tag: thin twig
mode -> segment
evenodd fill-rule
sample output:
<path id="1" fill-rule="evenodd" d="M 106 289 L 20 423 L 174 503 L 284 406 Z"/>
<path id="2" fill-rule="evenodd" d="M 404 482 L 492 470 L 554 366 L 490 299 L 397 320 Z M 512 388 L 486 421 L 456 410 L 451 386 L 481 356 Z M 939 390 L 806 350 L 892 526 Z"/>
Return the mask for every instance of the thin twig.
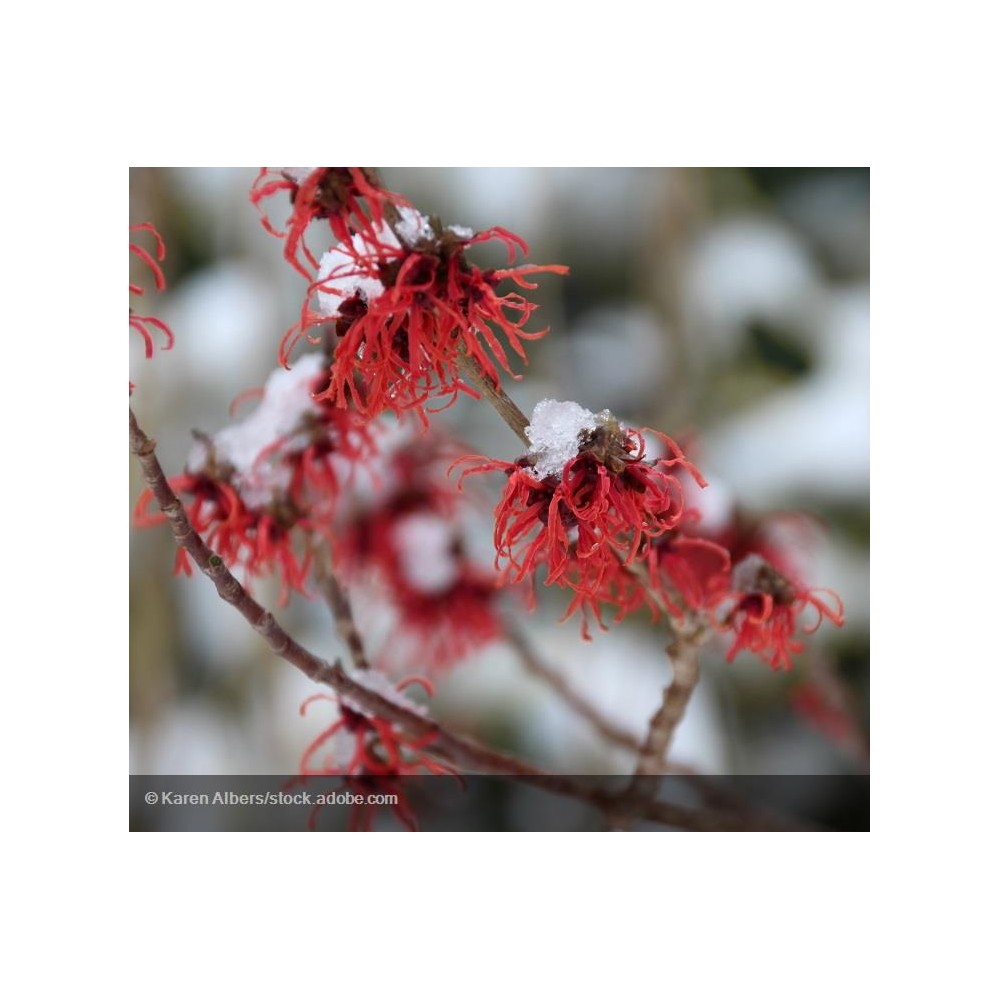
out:
<path id="1" fill-rule="evenodd" d="M 599 708 L 582 696 L 567 680 L 562 674 L 543 660 L 532 647 L 522 631 L 511 625 L 506 632 L 508 642 L 517 653 L 520 660 L 527 672 L 542 680 L 575 712 L 591 724 L 593 728 L 610 742 L 634 752 L 642 751 L 642 743 L 638 738 L 603 715 Z"/>
<path id="2" fill-rule="evenodd" d="M 673 675 L 670 684 L 664 689 L 662 703 L 650 721 L 649 730 L 637 763 L 635 774 L 636 778 L 663 773 L 670 746 L 676 730 L 683 717 L 699 677 L 698 649 L 704 637 L 704 629 L 698 629 L 693 634 L 678 636 L 667 649 L 671 662 Z"/>
<path id="3" fill-rule="evenodd" d="M 463 379 L 491 404 L 505 422 L 525 446 L 530 447 L 531 443 L 525 431 L 530 422 L 524 413 L 499 385 L 495 384 L 491 378 L 483 370 L 478 361 L 467 354 L 464 350 L 459 350 L 458 363 Z"/>
<path id="4" fill-rule="evenodd" d="M 649 738 L 644 742 L 606 717 L 596 705 L 584 698 L 566 679 L 562 673 L 543 660 L 531 645 L 523 631 L 509 622 L 505 634 L 527 672 L 543 681 L 572 710 L 592 725 L 594 729 L 609 741 L 633 752 L 641 754 L 646 750 Z M 662 760 L 654 772 L 675 775 L 695 789 L 706 805 L 721 811 L 757 817 L 758 811 L 738 795 L 694 769 L 674 761 L 667 762 L 665 749 Z M 663 722 L 658 711 L 650 726 L 660 732 Z M 636 793 L 639 785 L 634 785 L 631 790 Z M 649 789 L 655 792 L 655 785 L 651 784 Z"/>
<path id="5" fill-rule="evenodd" d="M 646 746 L 645 742 L 606 717 L 596 705 L 584 698 L 567 680 L 562 673 L 543 660 L 531 645 L 523 631 L 509 622 L 506 631 L 507 638 L 527 672 L 543 681 L 572 710 L 592 725 L 595 730 L 609 741 L 635 753 L 642 753 Z M 722 811 L 753 816 L 758 812 L 742 798 L 691 767 L 664 758 L 656 772 L 674 775 L 695 789 L 706 805 Z M 651 785 L 651 790 L 655 791 L 655 785 Z"/>
<path id="6" fill-rule="evenodd" d="M 364 671 L 369 670 L 371 666 L 366 654 L 363 641 L 354 619 L 348 595 L 332 571 L 326 552 L 318 549 L 315 553 L 315 581 L 333 617 L 342 640 L 347 647 L 354 667 L 358 670 Z"/>

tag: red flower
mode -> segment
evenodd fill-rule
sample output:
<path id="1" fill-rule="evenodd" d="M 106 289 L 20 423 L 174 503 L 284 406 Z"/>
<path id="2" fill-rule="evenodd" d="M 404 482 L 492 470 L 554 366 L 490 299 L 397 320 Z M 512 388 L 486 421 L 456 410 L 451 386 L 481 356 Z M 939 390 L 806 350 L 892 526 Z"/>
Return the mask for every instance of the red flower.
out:
<path id="1" fill-rule="evenodd" d="M 301 756 L 299 771 L 302 779 L 327 775 L 345 775 L 347 789 L 365 794 L 374 791 L 395 793 L 398 801 L 390 807 L 400 821 L 411 830 L 416 829 L 417 820 L 396 778 L 423 772 L 439 775 L 458 775 L 455 770 L 423 752 L 436 738 L 434 731 L 417 738 L 406 736 L 393 723 L 367 714 L 347 698 L 321 693 L 306 699 L 299 709 L 303 716 L 311 705 L 319 701 L 331 702 L 337 707 L 337 717 L 308 746 Z M 419 706 L 399 696 L 411 685 L 419 685 L 432 697 L 434 692 L 431 683 L 424 677 L 405 678 L 392 687 L 381 674 L 369 673 L 365 678 L 366 685 L 412 710 Z M 362 804 L 352 809 L 351 829 L 370 829 L 375 807 Z M 314 827 L 320 805 L 310 815 L 310 826 Z"/>
<path id="2" fill-rule="evenodd" d="M 736 565 L 732 573 L 731 590 L 727 603 L 729 609 L 721 621 L 721 627 L 735 631 L 735 637 L 726 657 L 732 662 L 741 649 L 747 649 L 760 657 L 774 669 L 791 669 L 791 655 L 804 649 L 802 642 L 794 639 L 798 630 L 808 633 L 816 631 L 825 616 L 838 627 L 843 624 L 843 605 L 838 596 L 831 591 L 810 589 L 782 573 L 759 555 L 751 554 Z M 802 627 L 799 619 L 810 610 L 815 612 L 815 620 Z M 828 594 L 833 606 L 820 599 L 819 594 Z"/>
<path id="3" fill-rule="evenodd" d="M 279 370 L 269 379 L 258 408 L 250 417 L 212 436 L 201 435 L 190 456 L 185 474 L 170 479 L 171 488 L 184 499 L 185 509 L 193 527 L 228 566 L 241 566 L 248 580 L 278 572 L 282 585 L 280 603 L 286 603 L 290 589 L 304 593 L 312 561 L 311 542 L 323 537 L 332 549 L 334 541 L 330 526 L 344 476 L 350 476 L 355 465 L 367 459 L 374 448 L 373 432 L 355 414 L 313 400 L 312 395 L 326 379 L 321 357 L 314 355 L 302 358 L 291 371 Z M 151 492 L 147 490 L 140 498 L 134 516 L 139 527 L 163 523 L 164 514 L 150 512 Z M 179 548 L 175 570 L 190 575 L 193 569 L 186 551 Z"/>
<path id="4" fill-rule="evenodd" d="M 808 556 L 819 536 L 819 525 L 804 514 L 786 511 L 755 515 L 735 507 L 724 522 L 715 524 L 710 530 L 697 519 L 684 527 L 685 533 L 712 541 L 727 550 L 734 566 L 750 555 L 760 556 L 786 576 L 797 579 L 805 574 L 809 560 Z"/>
<path id="5" fill-rule="evenodd" d="M 673 613 L 680 617 L 684 612 L 711 609 L 727 594 L 731 570 L 731 556 L 724 547 L 708 539 L 690 536 L 678 532 L 670 534 L 652 548 L 650 555 L 651 580 Z M 672 598 L 677 594 L 683 603 L 683 607 L 677 605 Z"/>
<path id="6" fill-rule="evenodd" d="M 131 231 L 146 231 L 153 235 L 155 242 L 155 256 L 139 244 L 130 241 L 129 250 L 148 267 L 152 274 L 156 291 L 163 291 L 167 285 L 160 263 L 165 259 L 166 249 L 163 239 L 150 222 L 128 227 Z M 153 330 L 160 331 L 166 340 L 165 349 L 170 349 L 174 342 L 174 335 L 168 326 L 162 321 L 152 316 L 139 315 L 130 307 L 130 327 L 140 334 L 144 341 L 145 355 L 148 359 L 153 356 L 155 345 Z M 129 282 L 130 294 L 143 295 L 145 291 L 142 285 Z"/>
<path id="7" fill-rule="evenodd" d="M 250 200 L 260 213 L 263 226 L 270 234 L 285 239 L 284 258 L 304 276 L 311 280 L 320 265 L 305 243 L 306 230 L 314 220 L 327 219 L 334 237 L 341 242 L 348 242 L 353 232 L 361 232 L 373 238 L 382 224 L 385 205 L 407 205 L 403 197 L 383 189 L 374 170 L 358 167 L 321 167 L 317 168 L 285 168 L 277 172 L 262 167 L 251 189 Z M 267 218 L 263 202 L 281 192 L 288 192 L 293 209 L 283 229 L 276 229 Z"/>
<path id="8" fill-rule="evenodd" d="M 416 589 L 397 591 L 395 597 L 402 628 L 392 634 L 381 654 L 388 664 L 404 663 L 418 669 L 437 671 L 446 669 L 463 660 L 500 636 L 502 629 L 495 605 L 497 590 L 496 579 L 468 562 L 463 562 L 453 584 L 441 595 L 428 594 Z"/>
<path id="9" fill-rule="evenodd" d="M 804 575 L 804 561 L 815 527 L 804 515 L 782 513 L 753 518 L 737 510 L 709 530 L 702 524 L 700 511 L 692 510 L 674 531 L 658 542 L 650 557 L 651 577 L 668 604 L 679 600 L 687 611 L 704 612 L 715 628 L 724 633 L 736 633 L 727 657 L 732 661 L 741 649 L 749 649 L 774 669 L 791 669 L 791 656 L 801 651 L 804 644 L 795 638 L 803 614 L 810 610 L 817 617 L 801 631 L 813 632 L 825 617 L 839 626 L 843 623 L 843 609 L 839 598 L 831 592 L 810 589 L 801 582 Z M 829 601 L 821 600 L 820 594 L 829 594 Z"/>
<path id="10" fill-rule="evenodd" d="M 295 517 L 290 523 L 277 512 L 247 509 L 235 488 L 214 474 L 183 474 L 169 479 L 170 488 L 184 500 L 185 510 L 192 526 L 229 567 L 242 566 L 248 582 L 252 578 L 266 576 L 278 571 L 282 584 L 279 602 L 285 604 L 290 590 L 304 592 L 311 564 L 311 554 L 308 548 L 301 554 L 297 553 L 292 530 L 299 522 Z M 148 527 L 164 523 L 165 517 L 161 512 L 149 510 L 153 495 L 147 489 L 139 499 L 134 515 L 136 526 Z M 192 575 L 193 568 L 186 549 L 178 548 L 174 572 Z"/>
<path id="11" fill-rule="evenodd" d="M 579 608 L 584 614 L 583 633 L 587 637 L 586 618 L 592 612 L 603 629 L 599 604 L 611 601 L 622 615 L 643 600 L 642 592 L 625 567 L 648 558 L 651 542 L 677 526 L 684 510 L 682 492 L 676 473 L 685 468 L 702 486 L 705 482 L 671 439 L 654 431 L 669 451 L 665 458 L 647 459 L 644 435 L 621 424 L 606 411 L 596 416 L 575 404 L 545 400 L 537 405 L 527 432 L 535 450 L 514 463 L 490 459 L 462 475 L 501 470 L 508 475 L 508 484 L 495 512 L 496 565 L 504 569 L 503 580 L 516 582 L 530 577 L 540 565 L 547 565 L 546 585 L 555 584 L 575 592 L 567 616 Z"/>
<path id="12" fill-rule="evenodd" d="M 463 354 L 472 358 L 495 383 L 499 380 L 498 367 L 511 374 L 508 349 L 526 362 L 523 341 L 541 338 L 548 330 L 530 332 L 525 328 L 536 306 L 517 291 L 500 294 L 497 287 L 508 278 L 524 290 L 537 288 L 526 276 L 542 272 L 569 273 L 565 266 L 526 266 L 483 270 L 465 259 L 468 247 L 496 239 L 507 247 L 508 263 L 513 264 L 517 250 L 528 253 L 524 240 L 498 227 L 477 234 L 459 227 L 442 228 L 408 207 L 391 213 L 394 221 L 374 234 L 362 230 L 324 256 L 304 307 L 300 323 L 286 334 L 278 359 L 285 364 L 295 343 L 317 326 L 331 326 L 338 337 L 327 395 L 340 406 L 352 405 L 369 418 L 389 409 L 398 413 L 415 408 L 426 424 L 423 406 L 430 398 L 451 396 L 452 403 L 460 391 L 476 395 L 461 381 L 460 360 Z"/>
<path id="13" fill-rule="evenodd" d="M 500 635 L 501 627 L 496 607 L 497 576 L 470 557 L 465 542 L 463 497 L 446 480 L 442 459 L 456 454 L 455 444 L 435 434 L 402 444 L 389 456 L 380 475 L 385 489 L 368 505 L 358 510 L 339 530 L 339 554 L 346 577 L 360 581 L 372 574 L 387 594 L 399 621 L 378 653 L 378 661 L 387 671 L 439 670 L 452 665 Z"/>

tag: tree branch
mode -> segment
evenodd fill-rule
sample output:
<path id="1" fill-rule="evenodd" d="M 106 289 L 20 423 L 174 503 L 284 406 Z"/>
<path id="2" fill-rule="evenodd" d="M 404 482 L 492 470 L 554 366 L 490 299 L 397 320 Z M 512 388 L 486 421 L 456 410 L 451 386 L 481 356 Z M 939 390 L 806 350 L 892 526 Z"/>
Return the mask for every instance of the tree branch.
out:
<path id="1" fill-rule="evenodd" d="M 678 635 L 667 649 L 673 672 L 671 683 L 664 689 L 662 704 L 650 721 L 649 730 L 637 763 L 635 778 L 663 773 L 668 752 L 675 732 L 683 717 L 699 677 L 698 650 L 706 634 L 702 627 L 690 635 Z"/>

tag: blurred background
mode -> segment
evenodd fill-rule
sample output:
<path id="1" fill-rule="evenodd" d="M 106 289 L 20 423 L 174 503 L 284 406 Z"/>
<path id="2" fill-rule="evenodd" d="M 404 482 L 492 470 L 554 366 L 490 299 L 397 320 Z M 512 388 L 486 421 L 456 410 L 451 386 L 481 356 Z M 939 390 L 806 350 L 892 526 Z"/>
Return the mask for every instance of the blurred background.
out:
<path id="1" fill-rule="evenodd" d="M 703 680 L 675 740 L 674 760 L 710 774 L 851 774 L 867 770 L 869 631 L 869 174 L 857 169 L 383 169 L 386 185 L 447 224 L 509 228 L 530 242 L 532 262 L 569 264 L 569 278 L 541 275 L 535 326 L 552 326 L 548 337 L 531 345 L 524 380 L 505 387 L 528 414 L 540 398 L 572 399 L 595 411 L 608 407 L 630 424 L 653 426 L 687 443 L 720 505 L 735 501 L 749 515 L 801 510 L 821 525 L 810 560 L 809 583 L 837 591 L 845 605 L 846 625 L 812 635 L 791 673 L 776 673 L 749 655 L 726 664 L 724 644 L 705 649 Z M 170 475 L 182 471 L 194 427 L 210 433 L 225 426 L 232 397 L 263 382 L 276 365 L 277 342 L 297 317 L 306 283 L 283 261 L 281 243 L 265 233 L 246 196 L 257 169 L 133 169 L 130 180 L 130 223 L 153 221 L 166 240 L 168 291 L 141 304 L 174 328 L 177 346 L 146 361 L 133 334 L 130 363 L 134 407 Z M 130 535 L 131 589 L 130 765 L 134 774 L 289 774 L 324 721 L 298 712 L 314 686 L 270 652 L 203 577 L 172 577 L 174 549 L 168 529 L 132 530 Z M 435 716 L 450 727 L 563 773 L 630 773 L 635 760 L 626 750 L 609 745 L 526 670 L 509 646 L 497 641 L 436 678 Z M 642 613 L 582 643 L 577 621 L 558 624 L 569 598 L 543 592 L 537 613 L 521 622 L 537 652 L 620 726 L 640 738 L 669 678 L 663 632 Z M 510 460 L 520 454 L 515 438 L 488 406 L 464 402 L 435 418 L 457 429 L 474 451 Z M 322 656 L 342 653 L 324 607 L 295 596 L 280 617 L 293 634 Z M 845 717 L 831 718 L 796 695 L 805 684 L 824 691 Z M 130 504 L 142 492 L 136 465 L 130 460 Z M 277 589 L 261 583 L 255 595 L 273 606 Z M 499 491 L 499 478 L 481 485 Z"/>

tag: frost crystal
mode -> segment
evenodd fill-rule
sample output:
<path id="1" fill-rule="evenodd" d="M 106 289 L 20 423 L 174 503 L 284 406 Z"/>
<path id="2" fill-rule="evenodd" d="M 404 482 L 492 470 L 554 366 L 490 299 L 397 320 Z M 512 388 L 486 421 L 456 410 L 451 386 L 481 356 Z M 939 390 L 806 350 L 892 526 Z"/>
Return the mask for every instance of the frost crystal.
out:
<path id="1" fill-rule="evenodd" d="M 400 558 L 402 573 L 408 584 L 422 593 L 439 594 L 449 589 L 457 578 L 458 568 L 452 549 L 454 538 L 451 526 L 441 517 L 428 513 L 415 513 L 403 519 L 394 527 L 393 536 Z"/>
<path id="2" fill-rule="evenodd" d="M 467 240 L 471 239 L 474 235 L 473 229 L 464 226 L 456 225 L 452 225 L 447 228 L 448 230 L 460 239 Z"/>
<path id="3" fill-rule="evenodd" d="M 341 244 L 324 254 L 321 259 L 317 279 L 322 284 L 317 293 L 318 311 L 325 316 L 332 316 L 337 314 L 343 302 L 358 293 L 366 303 L 379 297 L 386 289 L 380 280 L 365 273 Z M 371 252 L 363 235 L 359 233 L 352 240 L 355 253 L 365 255 Z M 386 242 L 398 243 L 386 227 Z"/>
<path id="4" fill-rule="evenodd" d="M 370 273 L 381 256 L 381 247 L 401 248 L 400 239 L 388 224 L 383 223 L 377 231 L 377 244 L 361 232 L 353 236 L 351 250 L 340 244 L 326 252 L 321 259 L 316 281 L 323 284 L 317 289 L 318 310 L 324 316 L 336 315 L 344 301 L 359 293 L 366 303 L 378 298 L 385 290 L 384 284 Z M 434 238 L 434 232 L 427 218 L 411 207 L 404 206 L 399 209 L 400 220 L 396 228 L 406 245 L 411 248 L 422 241 Z M 357 263 L 359 257 L 373 262 L 365 269 Z"/>
<path id="5" fill-rule="evenodd" d="M 595 430 L 600 419 L 608 414 L 606 410 L 598 416 L 573 401 L 562 402 L 544 398 L 534 407 L 531 422 L 525 430 L 532 446 L 531 456 L 535 458 L 534 470 L 529 470 L 540 480 L 550 475 L 561 476 L 565 465 L 579 453 L 580 439 L 582 433 Z"/>
<path id="6" fill-rule="evenodd" d="M 249 417 L 213 435 L 211 451 L 217 462 L 231 466 L 234 470 L 233 483 L 247 507 L 253 509 L 264 507 L 273 501 L 275 492 L 283 492 L 289 485 L 292 470 L 275 459 L 284 451 L 292 450 L 301 444 L 295 440 L 305 414 L 319 412 L 319 407 L 312 398 L 311 389 L 326 364 L 320 354 L 304 355 L 290 370 L 278 369 L 267 379 L 261 401 Z M 203 470 L 210 454 L 209 448 L 202 442 L 196 442 L 188 457 L 187 468 L 194 475 Z M 280 443 L 278 449 L 262 458 L 262 452 Z"/>

